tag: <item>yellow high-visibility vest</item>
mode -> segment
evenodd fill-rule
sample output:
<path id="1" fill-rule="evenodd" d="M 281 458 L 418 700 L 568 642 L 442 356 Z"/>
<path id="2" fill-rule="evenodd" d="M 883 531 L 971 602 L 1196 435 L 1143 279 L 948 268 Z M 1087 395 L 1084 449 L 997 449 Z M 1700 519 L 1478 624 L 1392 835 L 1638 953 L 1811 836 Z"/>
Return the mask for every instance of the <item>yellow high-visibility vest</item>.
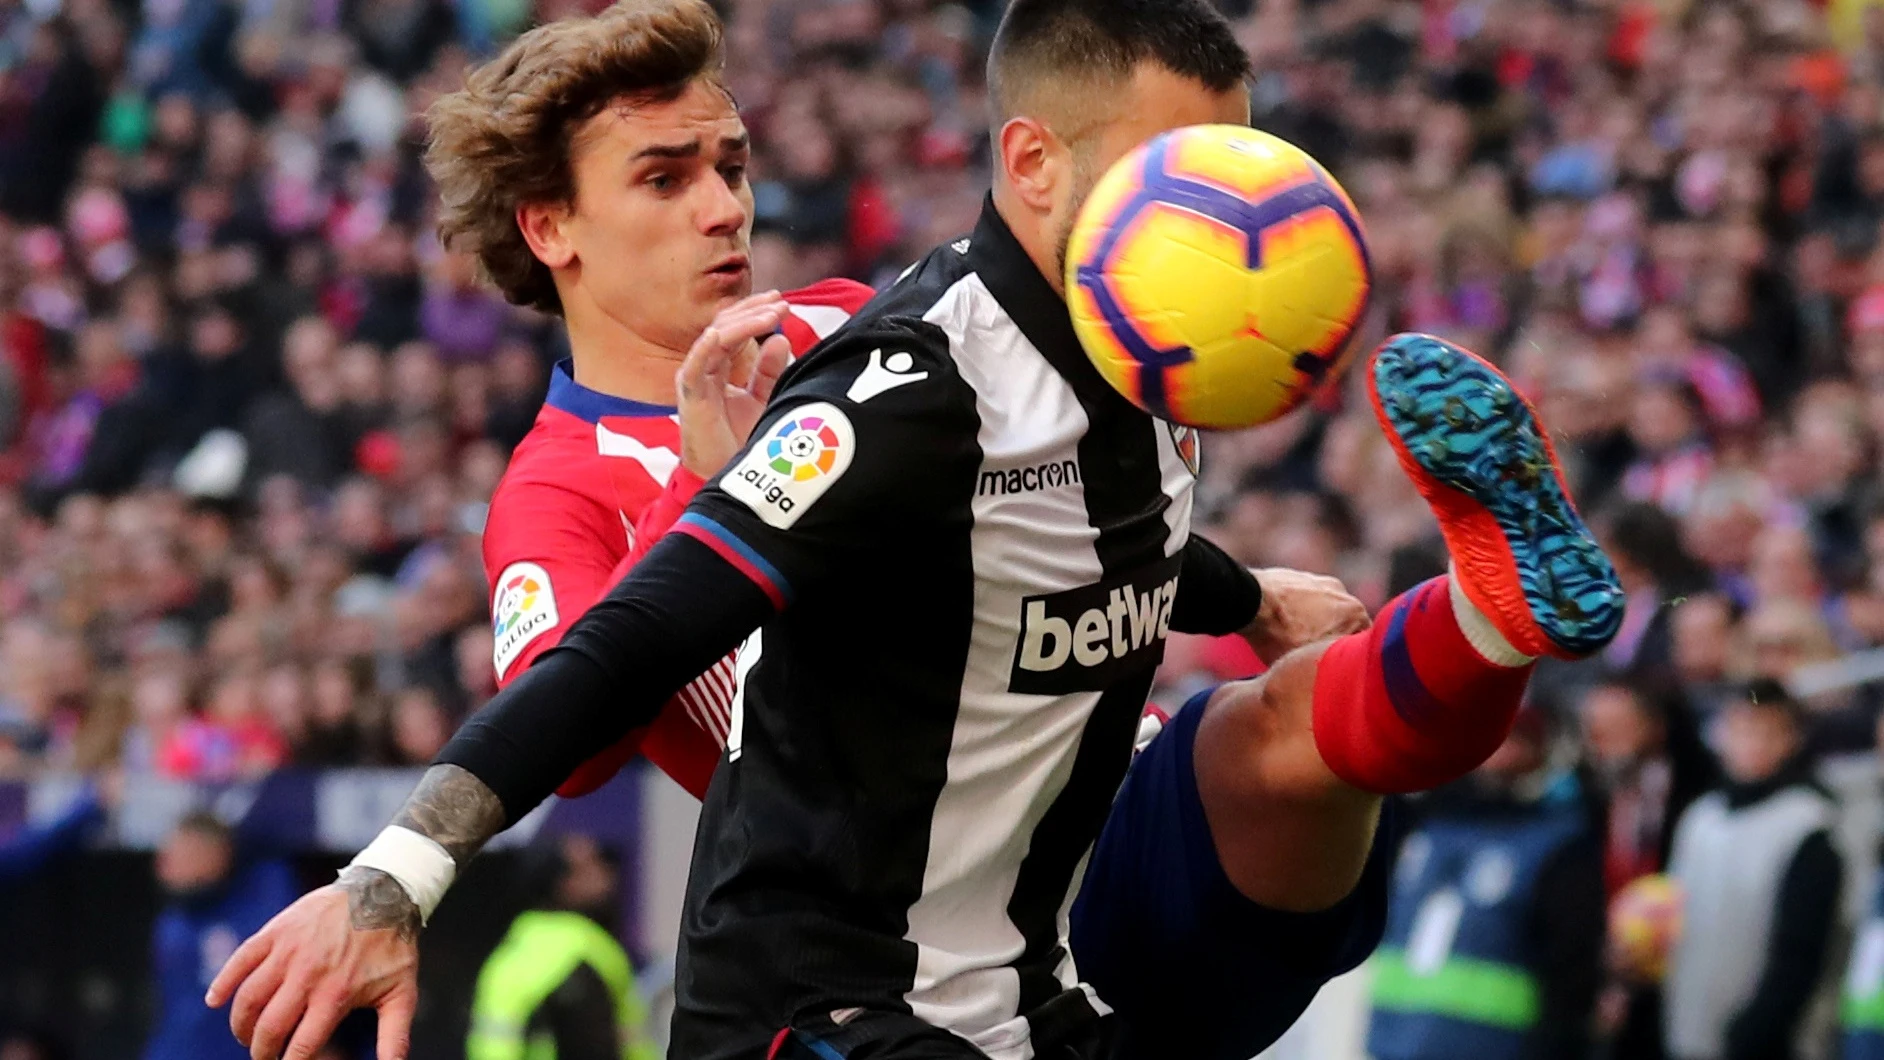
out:
<path id="1" fill-rule="evenodd" d="M 467 1043 L 467 1060 L 556 1060 L 555 1043 L 546 1031 L 531 1032 L 530 1020 L 558 987 L 583 964 L 589 966 L 605 984 L 614 1002 L 622 1060 L 660 1060 L 659 1053 L 646 1035 L 647 1009 L 635 989 L 632 967 L 625 950 L 615 938 L 589 918 L 573 912 L 531 911 L 518 917 L 479 974 L 472 1009 L 471 1031 Z"/>

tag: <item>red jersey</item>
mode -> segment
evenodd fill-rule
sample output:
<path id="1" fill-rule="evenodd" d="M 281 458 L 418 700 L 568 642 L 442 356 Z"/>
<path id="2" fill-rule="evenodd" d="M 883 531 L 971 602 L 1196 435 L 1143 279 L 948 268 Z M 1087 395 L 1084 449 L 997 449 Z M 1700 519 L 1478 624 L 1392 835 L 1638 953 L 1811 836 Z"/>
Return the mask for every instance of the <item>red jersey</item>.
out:
<path id="1" fill-rule="evenodd" d="M 576 384 L 565 363 L 554 370 L 546 400 L 531 431 L 517 447 L 492 499 L 483 541 L 495 639 L 494 662 L 500 687 L 509 683 L 603 596 L 677 517 L 701 482 L 680 468 L 677 410 L 610 396 Z M 727 739 L 735 681 L 731 656 L 679 692 L 650 727 L 638 730 L 585 765 L 559 791 L 566 796 L 582 795 L 600 786 L 638 751 L 697 797 L 703 795 Z M 791 312 L 781 326 L 797 357 L 839 327 L 875 293 L 869 287 L 846 280 L 829 280 L 785 296 Z"/>

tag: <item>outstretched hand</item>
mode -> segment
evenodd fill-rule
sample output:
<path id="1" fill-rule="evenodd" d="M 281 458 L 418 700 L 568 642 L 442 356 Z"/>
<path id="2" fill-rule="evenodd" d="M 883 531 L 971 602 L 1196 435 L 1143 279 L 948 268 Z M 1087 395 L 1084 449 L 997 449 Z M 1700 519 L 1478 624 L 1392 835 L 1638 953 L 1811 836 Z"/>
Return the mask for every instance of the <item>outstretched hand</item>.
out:
<path id="1" fill-rule="evenodd" d="M 249 1048 L 254 1060 L 312 1060 L 350 1010 L 370 1006 L 378 1011 L 377 1060 L 405 1060 L 409 1050 L 411 1025 L 417 1002 L 418 912 L 391 878 L 378 873 L 378 880 L 347 880 L 312 891 L 284 910 L 234 952 L 213 981 L 204 1000 L 212 1009 L 232 1001 L 230 1023 L 236 1039 Z"/>
<path id="2" fill-rule="evenodd" d="M 752 295 L 723 309 L 691 347 L 677 375 L 682 465 L 703 479 L 724 468 L 743 447 L 764 410 L 779 377 L 790 361 L 790 342 L 776 331 L 789 310 L 780 293 L 775 291 Z"/>

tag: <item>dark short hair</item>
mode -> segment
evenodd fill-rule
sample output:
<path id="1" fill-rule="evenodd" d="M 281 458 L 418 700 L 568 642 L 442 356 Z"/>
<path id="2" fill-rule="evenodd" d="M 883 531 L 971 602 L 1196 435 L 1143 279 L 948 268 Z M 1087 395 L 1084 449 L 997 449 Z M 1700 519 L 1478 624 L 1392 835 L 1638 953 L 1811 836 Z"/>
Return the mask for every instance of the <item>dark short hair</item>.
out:
<path id="1" fill-rule="evenodd" d="M 1023 76 L 1049 78 L 1069 75 L 1124 80 L 1141 64 L 1151 62 L 1221 92 L 1232 88 L 1250 76 L 1251 62 L 1224 16 L 1205 0 L 1013 0 L 999 25 L 988 58 L 988 81 L 997 113 L 1003 118 L 1011 115 L 1017 80 Z"/>
<path id="2" fill-rule="evenodd" d="M 1778 711 L 1795 725 L 1803 725 L 1805 709 L 1780 681 L 1768 678 L 1759 678 L 1747 682 L 1740 690 L 1738 701 L 1759 708 Z"/>
<path id="3" fill-rule="evenodd" d="M 1646 718 L 1663 726 L 1671 742 L 1675 739 L 1674 728 L 1692 728 L 1693 707 L 1681 684 L 1670 674 L 1649 670 L 1633 670 L 1608 674 L 1592 687 L 1592 691 L 1602 689 L 1618 690 L 1626 694 Z"/>
<path id="4" fill-rule="evenodd" d="M 1680 524 L 1662 508 L 1649 502 L 1632 501 L 1621 504 L 1610 512 L 1606 521 L 1610 546 L 1622 557 L 1646 570 L 1660 585 L 1664 592 L 1682 593 L 1704 589 L 1708 580 L 1701 567 L 1686 551 L 1682 543 Z"/>

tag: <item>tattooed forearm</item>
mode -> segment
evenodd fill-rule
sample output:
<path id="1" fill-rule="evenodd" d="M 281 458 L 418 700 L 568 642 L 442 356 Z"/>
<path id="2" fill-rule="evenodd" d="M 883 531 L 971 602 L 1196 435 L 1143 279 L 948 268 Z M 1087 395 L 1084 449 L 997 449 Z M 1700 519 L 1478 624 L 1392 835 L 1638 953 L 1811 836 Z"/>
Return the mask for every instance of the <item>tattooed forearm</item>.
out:
<path id="1" fill-rule="evenodd" d="M 459 766 L 445 765 L 429 768 L 392 823 L 424 835 L 438 843 L 460 867 L 505 826 L 504 810 L 497 796 L 471 773 Z M 363 930 L 392 929 L 409 938 L 416 938 L 422 924 L 421 910 L 399 882 L 383 870 L 355 865 L 342 872 L 338 884 L 348 892 L 352 927 Z"/>
<path id="2" fill-rule="evenodd" d="M 361 866 L 352 866 L 342 871 L 338 883 L 348 894 L 351 926 L 357 930 L 392 929 L 407 939 L 416 939 L 422 926 L 421 912 L 402 886 L 390 875 L 380 870 Z"/>
<path id="3" fill-rule="evenodd" d="M 392 823 L 396 826 L 411 829 L 438 842 L 461 868 L 485 843 L 505 828 L 505 811 L 496 794 L 472 773 L 455 765 L 438 765 L 429 768 Z"/>

